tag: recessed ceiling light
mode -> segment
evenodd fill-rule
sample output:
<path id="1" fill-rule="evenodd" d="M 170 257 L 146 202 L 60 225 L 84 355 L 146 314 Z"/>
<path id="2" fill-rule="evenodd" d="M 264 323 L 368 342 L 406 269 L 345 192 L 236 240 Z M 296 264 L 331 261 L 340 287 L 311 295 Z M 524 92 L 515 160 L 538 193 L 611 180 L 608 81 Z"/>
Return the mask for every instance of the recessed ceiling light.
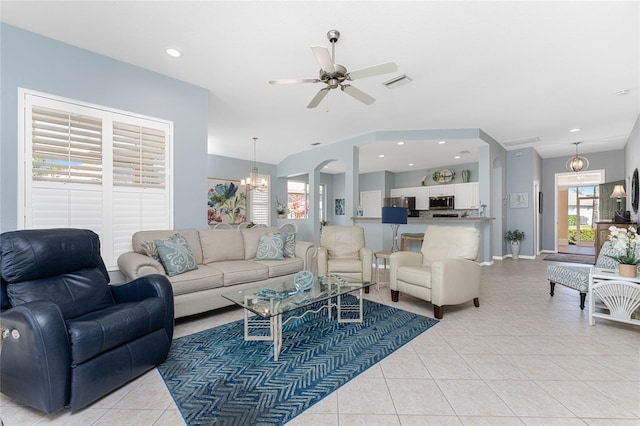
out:
<path id="1" fill-rule="evenodd" d="M 623 89 L 615 92 L 616 95 L 619 96 L 627 95 L 630 91 L 630 89 Z"/>
<path id="2" fill-rule="evenodd" d="M 574 132 L 578 132 L 582 130 L 581 128 L 572 128 L 574 129 L 570 129 L 569 132 L 576 133 Z"/>
<path id="3" fill-rule="evenodd" d="M 326 165 L 322 167 L 325 169 L 330 168 L 328 167 L 330 166 Z"/>
<path id="4" fill-rule="evenodd" d="M 383 158 L 386 156 L 383 154 L 378 155 L 379 158 Z"/>
<path id="5" fill-rule="evenodd" d="M 396 145 L 403 145 L 406 143 L 402 141 L 400 141 L 396 143 L 398 144 Z"/>
<path id="6" fill-rule="evenodd" d="M 444 140 L 442 140 L 438 142 L 438 144 L 442 144 L 441 145 L 446 143 L 446 141 Z"/>
<path id="7" fill-rule="evenodd" d="M 409 163 L 408 166 L 414 166 L 414 163 Z"/>
<path id="8" fill-rule="evenodd" d="M 166 53 L 170 56 L 176 58 L 178 58 L 182 56 L 182 54 L 179 50 L 172 48 L 168 48 L 167 50 L 166 48 Z"/>
<path id="9" fill-rule="evenodd" d="M 459 159 L 462 157 L 460 155 L 456 155 L 455 157 L 454 155 L 454 159 Z"/>

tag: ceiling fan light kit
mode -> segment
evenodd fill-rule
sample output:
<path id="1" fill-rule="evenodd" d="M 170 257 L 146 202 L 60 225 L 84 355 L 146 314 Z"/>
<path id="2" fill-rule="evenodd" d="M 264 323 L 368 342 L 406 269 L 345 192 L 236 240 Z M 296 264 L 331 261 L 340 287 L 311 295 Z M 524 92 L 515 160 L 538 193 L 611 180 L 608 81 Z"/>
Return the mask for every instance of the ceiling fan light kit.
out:
<path id="1" fill-rule="evenodd" d="M 285 84 L 312 83 L 324 83 L 326 86 L 318 91 L 307 106 L 307 108 L 315 108 L 332 89 L 340 88 L 342 92 L 346 93 L 352 97 L 366 105 L 370 105 L 375 102 L 375 98 L 350 84 L 344 82 L 371 77 L 398 71 L 398 65 L 394 62 L 389 62 L 363 68 L 349 72 L 345 66 L 336 63 L 335 50 L 335 45 L 341 36 L 339 30 L 331 30 L 327 32 L 327 37 L 332 46 L 331 54 L 325 46 L 312 46 L 311 49 L 315 56 L 320 66 L 319 79 L 284 79 L 270 80 L 269 83 L 274 85 Z M 408 77 L 404 76 L 404 80 L 412 81 Z"/>
<path id="2" fill-rule="evenodd" d="M 582 142 L 575 142 L 573 143 L 576 147 L 576 152 L 575 156 L 569 159 L 566 164 L 566 168 L 574 172 L 579 172 L 583 171 L 587 169 L 589 165 L 589 160 L 584 157 L 578 156 L 578 145 Z"/>

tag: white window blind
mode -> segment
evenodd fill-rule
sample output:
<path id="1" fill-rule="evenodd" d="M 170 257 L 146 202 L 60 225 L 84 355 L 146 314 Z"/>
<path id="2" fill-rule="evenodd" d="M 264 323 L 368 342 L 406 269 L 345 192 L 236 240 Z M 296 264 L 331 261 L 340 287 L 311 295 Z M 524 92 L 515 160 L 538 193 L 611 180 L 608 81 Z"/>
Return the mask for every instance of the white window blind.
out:
<path id="1" fill-rule="evenodd" d="M 260 180 L 265 179 L 267 183 L 267 188 L 263 191 L 251 190 L 249 195 L 250 209 L 251 214 L 250 219 L 253 223 L 258 224 L 270 225 L 270 207 L 269 203 L 270 197 L 270 175 L 258 175 Z"/>
<path id="2" fill-rule="evenodd" d="M 117 256 L 131 249 L 131 234 L 141 230 L 172 228 L 171 158 L 172 124 L 168 122 L 28 91 L 22 91 L 21 98 L 24 113 L 20 143 L 24 158 L 21 165 L 25 173 L 20 173 L 21 201 L 19 205 L 19 227 L 36 229 L 62 227 L 91 229 L 100 236 L 103 259 L 109 270 L 117 269 Z"/>
<path id="3" fill-rule="evenodd" d="M 113 122 L 113 177 L 114 185 L 156 187 L 165 187 L 165 161 L 166 135 L 163 130 L 119 122 Z"/>
<path id="4" fill-rule="evenodd" d="M 34 106 L 31 115 L 33 181 L 99 183 L 102 179 L 102 118 L 78 114 L 44 107 Z"/>

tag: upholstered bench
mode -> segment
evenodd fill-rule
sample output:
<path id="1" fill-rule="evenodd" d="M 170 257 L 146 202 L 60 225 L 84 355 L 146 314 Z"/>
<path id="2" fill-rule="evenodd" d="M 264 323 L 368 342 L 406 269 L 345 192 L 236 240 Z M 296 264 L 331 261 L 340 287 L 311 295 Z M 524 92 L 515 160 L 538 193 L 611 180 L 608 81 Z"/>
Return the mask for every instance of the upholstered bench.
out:
<path id="1" fill-rule="evenodd" d="M 589 287 L 589 274 L 592 266 L 553 265 L 548 267 L 547 272 L 547 278 L 550 283 L 550 295 L 554 296 L 555 283 L 580 291 L 580 308 L 584 310 L 586 297 Z M 616 269 L 618 263 L 606 255 L 616 255 L 610 242 L 606 241 L 603 245 L 595 264 L 596 267 L 608 269 Z"/>

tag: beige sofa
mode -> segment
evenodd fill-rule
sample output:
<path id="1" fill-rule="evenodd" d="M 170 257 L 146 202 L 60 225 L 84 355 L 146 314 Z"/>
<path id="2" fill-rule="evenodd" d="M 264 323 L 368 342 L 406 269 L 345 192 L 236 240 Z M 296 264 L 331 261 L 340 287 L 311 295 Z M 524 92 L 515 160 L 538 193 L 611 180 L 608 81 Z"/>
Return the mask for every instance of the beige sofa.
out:
<path id="1" fill-rule="evenodd" d="M 145 231 L 135 233 L 132 238 L 133 251 L 122 254 L 118 259 L 118 266 L 128 280 L 151 274 L 166 274 L 162 264 L 145 254 L 142 243 L 170 237 L 177 233 L 185 237 L 197 264 L 198 268 L 169 278 L 173 288 L 176 318 L 208 311 L 233 304 L 220 295 L 231 291 L 247 289 L 271 282 L 293 279 L 296 273 L 302 270 L 310 270 L 315 248 L 311 242 L 295 241 L 295 257 L 278 260 L 255 260 L 260 236 L 269 233 L 279 233 L 278 228 L 268 227 L 247 229 L 192 229 Z"/>

